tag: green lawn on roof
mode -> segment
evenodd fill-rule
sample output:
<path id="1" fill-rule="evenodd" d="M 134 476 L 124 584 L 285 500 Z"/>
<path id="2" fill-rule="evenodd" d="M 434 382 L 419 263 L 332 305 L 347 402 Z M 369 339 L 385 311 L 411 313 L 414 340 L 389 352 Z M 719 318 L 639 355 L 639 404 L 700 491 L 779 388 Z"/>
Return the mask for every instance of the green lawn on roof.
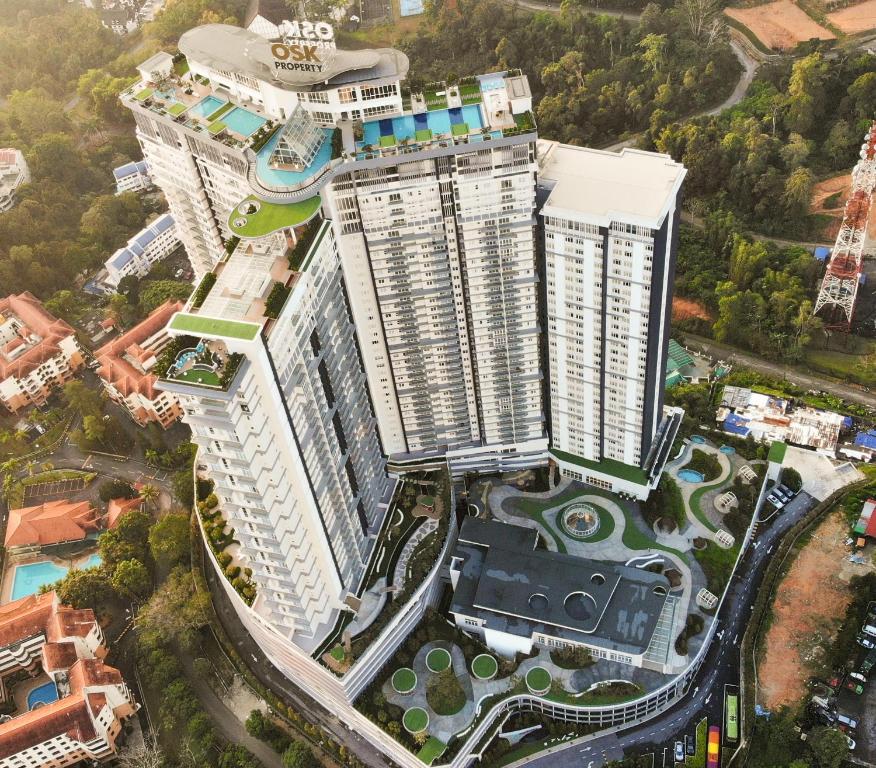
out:
<path id="1" fill-rule="evenodd" d="M 381 136 L 380 138 L 379 145 L 382 147 L 391 147 L 396 145 L 396 139 L 394 135 L 389 135 L 387 136 Z"/>
<path id="2" fill-rule="evenodd" d="M 452 135 L 456 136 L 459 135 L 468 135 L 470 131 L 467 123 L 464 122 L 462 123 L 452 125 L 451 129 Z"/>
<path id="3" fill-rule="evenodd" d="M 443 671 L 449 667 L 451 663 L 451 657 L 448 651 L 442 648 L 433 648 L 427 655 L 426 660 L 426 664 L 429 670 L 436 673 Z"/>
<path id="4" fill-rule="evenodd" d="M 432 139 L 433 135 L 432 131 L 429 129 L 419 129 L 421 130 L 416 130 L 415 137 L 418 142 L 427 141 Z"/>
<path id="5" fill-rule="evenodd" d="M 223 336 L 245 340 L 254 340 L 259 333 L 261 326 L 257 324 L 226 320 L 197 315 L 183 314 L 177 314 L 171 322 L 170 329 L 196 334 Z"/>
<path id="6" fill-rule="evenodd" d="M 527 672 L 525 680 L 528 687 L 534 692 L 545 691 L 550 687 L 552 680 L 550 673 L 544 667 L 534 667 Z"/>
<path id="7" fill-rule="evenodd" d="M 144 101 L 150 97 L 154 93 L 154 89 L 150 88 L 144 88 L 137 93 L 134 97 L 138 101 Z"/>
<path id="8" fill-rule="evenodd" d="M 207 121 L 210 122 L 215 121 L 227 112 L 234 108 L 234 104 L 230 102 L 227 102 L 213 112 L 207 117 Z"/>
<path id="9" fill-rule="evenodd" d="M 475 676 L 480 679 L 488 679 L 493 677 L 498 671 L 498 664 L 496 660 L 492 655 L 486 654 L 481 654 L 476 656 L 472 663 L 472 671 Z"/>
<path id="10" fill-rule="evenodd" d="M 413 690 L 417 683 L 417 678 L 412 669 L 405 667 L 397 670 L 393 673 L 392 680 L 392 685 L 395 690 L 400 693 L 408 693 Z"/>
<path id="11" fill-rule="evenodd" d="M 409 709 L 404 713 L 403 722 L 405 729 L 412 733 L 418 733 L 423 731 L 428 725 L 429 721 L 429 717 L 426 711 L 419 707 L 414 707 Z"/>
<path id="12" fill-rule="evenodd" d="M 459 93 L 462 98 L 473 96 L 480 96 L 481 94 L 480 83 L 467 83 L 459 86 Z"/>
<path id="13" fill-rule="evenodd" d="M 427 765 L 431 765 L 446 749 L 446 744 L 435 737 L 430 737 L 417 754 L 418 759 Z"/>
<path id="14" fill-rule="evenodd" d="M 335 661 L 342 662 L 345 657 L 345 651 L 342 645 L 335 645 L 330 651 L 330 655 Z"/>
<path id="15" fill-rule="evenodd" d="M 226 126 L 222 121 L 216 121 L 208 125 L 208 132 L 214 135 L 219 133 L 224 130 L 225 130 Z"/>
<path id="16" fill-rule="evenodd" d="M 194 369 L 190 369 L 187 371 L 174 375 L 172 379 L 176 380 L 201 384 L 209 386 L 220 386 L 220 381 L 219 376 L 213 371 L 200 370 Z"/>
<path id="17" fill-rule="evenodd" d="M 768 458 L 769 461 L 781 464 L 783 462 L 787 448 L 786 444 L 778 441 L 774 441 L 769 449 Z"/>
<path id="18" fill-rule="evenodd" d="M 233 209 L 229 219 L 229 227 L 236 236 L 247 238 L 258 238 L 279 230 L 298 226 L 307 222 L 317 213 L 321 205 L 321 199 L 318 194 L 306 200 L 287 204 L 277 204 L 258 200 L 259 210 L 253 213 L 243 214 L 239 212 L 239 205 Z M 245 220 L 239 226 L 234 222 Z M 241 203 L 256 198 L 250 197 Z"/>
<path id="19" fill-rule="evenodd" d="M 175 102 L 167 108 L 167 111 L 171 116 L 175 117 L 183 113 L 187 109 L 186 105 L 179 102 Z"/>

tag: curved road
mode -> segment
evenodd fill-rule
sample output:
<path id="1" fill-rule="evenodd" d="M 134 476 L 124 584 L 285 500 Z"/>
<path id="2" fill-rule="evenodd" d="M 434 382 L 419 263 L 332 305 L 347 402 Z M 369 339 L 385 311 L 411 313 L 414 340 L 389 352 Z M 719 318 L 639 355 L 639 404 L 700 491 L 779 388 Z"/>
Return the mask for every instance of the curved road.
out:
<path id="1" fill-rule="evenodd" d="M 721 724 L 723 720 L 723 690 L 725 685 L 739 685 L 739 646 L 770 555 L 783 535 L 818 502 L 803 492 L 791 501 L 778 517 L 756 535 L 741 561 L 717 619 L 720 623 L 707 655 L 693 684 L 693 690 L 677 704 L 656 718 L 609 735 L 578 739 L 509 766 L 525 765 L 529 768 L 598 768 L 608 761 L 622 759 L 625 751 L 655 752 L 655 768 L 674 765 L 672 749 L 674 742 L 694 735 L 697 722 L 706 716 L 710 723 Z"/>

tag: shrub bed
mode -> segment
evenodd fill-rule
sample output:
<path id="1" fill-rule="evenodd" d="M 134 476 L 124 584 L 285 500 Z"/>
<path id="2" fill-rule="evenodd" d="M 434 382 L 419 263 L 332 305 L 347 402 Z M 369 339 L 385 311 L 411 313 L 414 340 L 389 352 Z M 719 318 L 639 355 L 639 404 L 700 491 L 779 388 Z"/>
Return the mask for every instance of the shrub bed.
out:
<path id="1" fill-rule="evenodd" d="M 432 676 L 427 683 L 426 697 L 429 705 L 437 715 L 454 715 L 462 709 L 466 702 L 466 694 L 452 669 L 448 668 L 443 671 Z"/>
<path id="2" fill-rule="evenodd" d="M 717 479 L 722 474 L 722 469 L 718 458 L 713 454 L 695 448 L 692 452 L 690 460 L 683 469 L 688 469 L 696 471 L 702 474 L 704 478 L 704 482 L 708 482 Z"/>

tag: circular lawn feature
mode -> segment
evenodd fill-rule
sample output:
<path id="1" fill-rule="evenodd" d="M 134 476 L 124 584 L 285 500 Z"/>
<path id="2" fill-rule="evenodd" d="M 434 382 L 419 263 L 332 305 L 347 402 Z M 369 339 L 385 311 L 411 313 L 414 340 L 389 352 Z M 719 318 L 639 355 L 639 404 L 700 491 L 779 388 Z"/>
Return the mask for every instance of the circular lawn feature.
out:
<path id="1" fill-rule="evenodd" d="M 417 685 L 417 677 L 415 672 L 411 668 L 403 667 L 394 672 L 391 680 L 393 689 L 400 694 L 410 694 Z"/>
<path id="2" fill-rule="evenodd" d="M 409 733 L 416 734 L 422 732 L 428 727 L 429 721 L 429 715 L 423 708 L 417 707 L 413 707 L 405 711 L 403 718 L 403 724 L 405 728 Z"/>
<path id="3" fill-rule="evenodd" d="M 551 686 L 552 678 L 548 670 L 543 667 L 537 666 L 529 670 L 526 675 L 525 680 L 528 688 L 531 693 L 537 695 L 542 695 L 548 692 Z"/>
<path id="4" fill-rule="evenodd" d="M 451 664 L 451 657 L 449 652 L 443 648 L 435 648 L 428 652 L 426 659 L 427 668 L 434 673 L 439 673 L 449 668 Z"/>
<path id="5" fill-rule="evenodd" d="M 557 515 L 556 521 L 563 534 L 588 544 L 603 541 L 613 534 L 615 527 L 614 518 L 610 512 L 602 506 L 590 501 L 585 502 L 576 502 L 563 507 Z M 579 512 L 579 515 L 595 517 L 592 529 L 589 533 L 576 532 L 573 528 L 568 527 L 570 523 L 567 518 L 575 516 L 574 512 Z"/>
<path id="6" fill-rule="evenodd" d="M 490 680 L 497 674 L 498 668 L 497 660 L 491 654 L 480 654 L 473 659 L 472 664 L 472 671 L 475 677 L 480 680 Z"/>

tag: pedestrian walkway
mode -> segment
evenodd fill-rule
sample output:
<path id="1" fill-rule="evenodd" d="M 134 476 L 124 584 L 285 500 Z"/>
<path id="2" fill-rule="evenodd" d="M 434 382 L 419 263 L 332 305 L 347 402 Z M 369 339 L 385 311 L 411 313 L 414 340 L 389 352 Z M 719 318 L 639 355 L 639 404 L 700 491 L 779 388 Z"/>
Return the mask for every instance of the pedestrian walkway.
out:
<path id="1" fill-rule="evenodd" d="M 403 548 L 395 567 L 393 577 L 392 586 L 398 590 L 403 589 L 408 576 L 408 564 L 412 554 L 421 541 L 438 528 L 438 521 L 430 518 L 427 518 L 410 537 Z"/>

